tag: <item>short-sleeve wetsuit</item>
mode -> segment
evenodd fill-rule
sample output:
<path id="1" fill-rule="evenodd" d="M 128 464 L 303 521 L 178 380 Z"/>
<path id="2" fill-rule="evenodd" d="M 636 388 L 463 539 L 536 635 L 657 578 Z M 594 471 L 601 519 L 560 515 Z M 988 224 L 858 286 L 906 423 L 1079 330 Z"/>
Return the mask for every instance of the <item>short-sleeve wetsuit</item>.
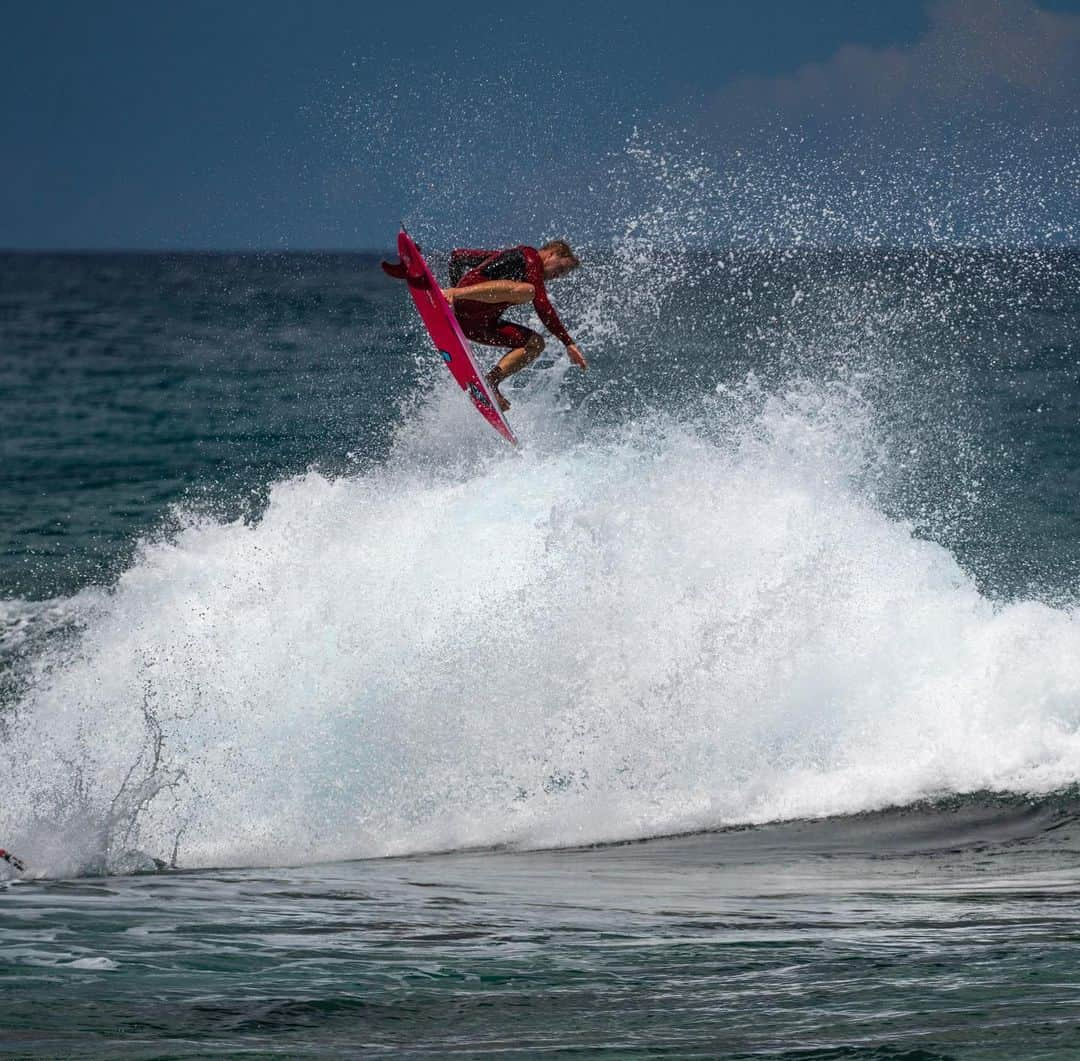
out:
<path id="1" fill-rule="evenodd" d="M 537 250 L 531 246 L 522 245 L 505 250 L 456 249 L 452 252 L 449 265 L 450 285 L 460 288 L 495 280 L 509 280 L 528 283 L 534 286 L 533 305 L 543 325 L 565 345 L 570 345 L 573 341 L 548 300 L 543 275 L 543 263 Z M 537 333 L 528 327 L 502 319 L 502 314 L 512 303 L 483 303 L 461 295 L 454 301 L 454 311 L 465 335 L 475 342 L 498 347 L 516 348 L 523 346 Z"/>

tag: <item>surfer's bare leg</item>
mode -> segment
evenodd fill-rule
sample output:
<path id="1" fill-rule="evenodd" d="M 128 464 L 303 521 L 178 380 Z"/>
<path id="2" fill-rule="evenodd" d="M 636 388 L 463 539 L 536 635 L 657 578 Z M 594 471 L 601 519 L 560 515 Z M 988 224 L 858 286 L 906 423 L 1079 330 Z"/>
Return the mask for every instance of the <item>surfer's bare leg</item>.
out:
<path id="1" fill-rule="evenodd" d="M 500 383 L 529 365 L 539 357 L 545 346 L 545 341 L 540 335 L 534 334 L 523 347 L 516 348 L 507 353 L 493 368 L 486 377 L 499 404 L 500 410 L 506 412 L 510 407 L 510 403 L 499 390 Z"/>
<path id="2" fill-rule="evenodd" d="M 464 287 L 443 289 L 443 294 L 452 305 L 457 301 L 474 301 L 493 304 L 507 304 L 516 305 L 532 301 L 535 295 L 534 285 L 528 283 L 505 280 L 495 280 Z"/>

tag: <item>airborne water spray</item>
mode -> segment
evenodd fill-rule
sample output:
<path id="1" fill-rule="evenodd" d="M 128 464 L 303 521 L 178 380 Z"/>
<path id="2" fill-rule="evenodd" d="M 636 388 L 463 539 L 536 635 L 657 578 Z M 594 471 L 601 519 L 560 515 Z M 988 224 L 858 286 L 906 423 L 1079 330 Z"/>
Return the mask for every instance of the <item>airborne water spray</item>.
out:
<path id="1" fill-rule="evenodd" d="M 529 443 L 518 457 L 493 450 L 456 391 L 439 389 L 436 364 L 386 460 L 334 480 L 314 472 L 275 483 L 259 520 L 229 522 L 190 514 L 169 539 L 146 543 L 116 584 L 67 601 L 71 634 L 23 659 L 5 729 L 6 770 L 0 778 L 0 836 L 37 865 L 57 874 L 153 866 L 152 857 L 186 866 L 369 856 L 487 844 L 566 845 L 805 815 L 846 813 L 976 788 L 1042 791 L 1074 782 L 1080 770 L 1080 632 L 1075 611 L 988 595 L 941 543 L 979 500 L 978 403 L 954 341 L 995 327 L 987 302 L 1014 283 L 993 258 L 917 252 L 876 265 L 793 247 L 846 224 L 814 191 L 785 192 L 785 173 L 748 160 L 685 159 L 637 135 L 613 166 L 624 196 L 596 226 L 611 242 L 566 292 L 566 307 L 605 378 L 594 396 L 537 370 L 515 394 L 516 423 Z"/>

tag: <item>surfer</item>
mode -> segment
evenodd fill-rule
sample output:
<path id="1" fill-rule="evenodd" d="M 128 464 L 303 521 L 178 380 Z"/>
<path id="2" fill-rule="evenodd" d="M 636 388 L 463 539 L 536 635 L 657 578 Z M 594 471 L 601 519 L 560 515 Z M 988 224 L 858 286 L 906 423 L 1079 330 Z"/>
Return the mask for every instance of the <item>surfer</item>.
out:
<path id="1" fill-rule="evenodd" d="M 19 872 L 25 872 L 25 865 L 19 858 L 12 853 L 0 847 L 0 858 L 9 864 Z"/>
<path id="2" fill-rule="evenodd" d="M 499 385 L 506 379 L 535 361 L 546 345 L 543 337 L 531 328 L 503 319 L 502 314 L 511 306 L 531 302 L 544 326 L 563 343 L 572 362 L 583 369 L 587 367 L 586 359 L 563 325 L 547 297 L 545 281 L 562 277 L 581 264 L 565 240 L 552 240 L 538 249 L 523 244 L 503 251 L 458 249 L 452 252 L 449 265 L 450 287 L 443 290 L 466 337 L 474 342 L 510 349 L 485 377 L 503 412 L 510 408 L 510 402 L 500 393 Z"/>

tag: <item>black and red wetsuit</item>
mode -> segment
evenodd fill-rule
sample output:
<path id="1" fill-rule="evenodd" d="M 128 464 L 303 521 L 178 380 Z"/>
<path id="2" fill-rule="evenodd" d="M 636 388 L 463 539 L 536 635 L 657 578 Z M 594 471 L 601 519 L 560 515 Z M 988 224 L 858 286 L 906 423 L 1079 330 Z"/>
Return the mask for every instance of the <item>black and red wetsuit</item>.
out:
<path id="1" fill-rule="evenodd" d="M 450 285 L 459 288 L 495 280 L 509 280 L 528 283 L 534 286 L 533 305 L 543 325 L 565 345 L 570 345 L 573 341 L 548 300 L 543 278 L 543 263 L 537 250 L 531 246 L 522 245 L 501 251 L 460 249 L 452 251 L 449 266 Z M 484 303 L 459 296 L 454 303 L 454 311 L 465 335 L 472 341 L 492 346 L 514 348 L 523 346 L 537 334 L 533 329 L 502 319 L 502 314 L 512 303 Z"/>

